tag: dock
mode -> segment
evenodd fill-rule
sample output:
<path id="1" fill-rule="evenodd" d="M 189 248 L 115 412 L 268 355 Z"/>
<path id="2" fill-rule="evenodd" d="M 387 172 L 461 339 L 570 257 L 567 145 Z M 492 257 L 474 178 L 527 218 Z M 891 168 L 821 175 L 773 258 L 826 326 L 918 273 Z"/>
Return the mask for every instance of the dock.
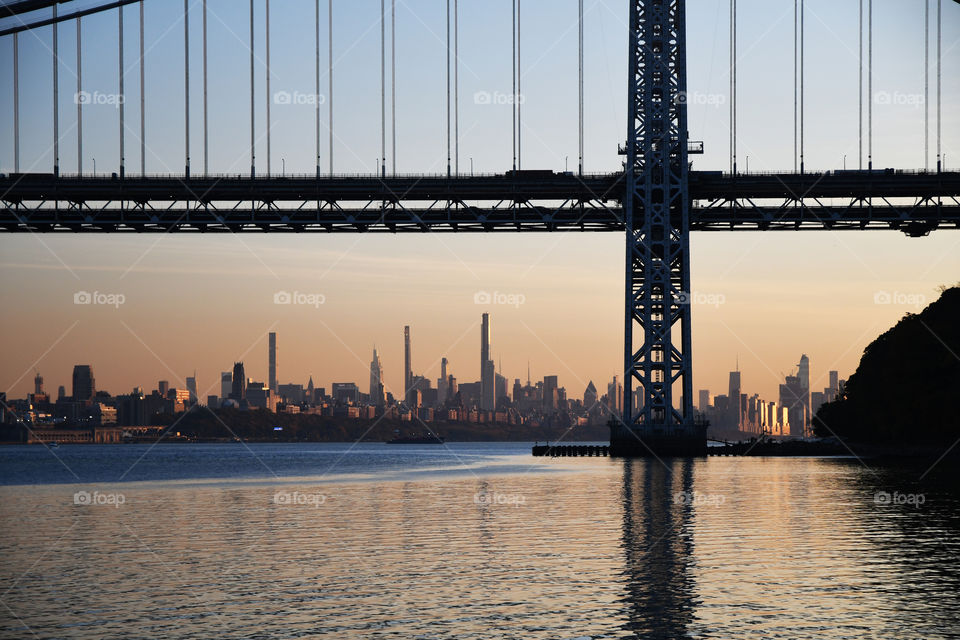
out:
<path id="1" fill-rule="evenodd" d="M 534 445 L 532 449 L 532 455 L 536 457 L 605 457 L 609 456 L 609 445 L 579 445 L 575 444 L 563 445 L 547 445 Z"/>

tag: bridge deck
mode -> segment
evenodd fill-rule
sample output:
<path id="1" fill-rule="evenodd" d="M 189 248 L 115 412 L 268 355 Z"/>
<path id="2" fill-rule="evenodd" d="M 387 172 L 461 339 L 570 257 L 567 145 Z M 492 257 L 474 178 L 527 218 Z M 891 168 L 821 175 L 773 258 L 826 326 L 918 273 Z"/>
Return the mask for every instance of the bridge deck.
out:
<path id="1" fill-rule="evenodd" d="M 432 175 L 307 177 L 181 176 L 135 177 L 74 177 L 49 174 L 11 174 L 0 177 L 0 231 L 17 232 L 87 231 L 94 232 L 240 231 L 319 232 L 354 232 L 619 231 L 623 229 L 623 173 L 586 175 L 531 171 L 496 175 L 449 177 Z M 894 229 L 917 235 L 942 227 L 960 228 L 960 172 L 921 173 L 886 170 L 791 174 L 723 174 L 719 172 L 691 172 L 692 230 Z"/>

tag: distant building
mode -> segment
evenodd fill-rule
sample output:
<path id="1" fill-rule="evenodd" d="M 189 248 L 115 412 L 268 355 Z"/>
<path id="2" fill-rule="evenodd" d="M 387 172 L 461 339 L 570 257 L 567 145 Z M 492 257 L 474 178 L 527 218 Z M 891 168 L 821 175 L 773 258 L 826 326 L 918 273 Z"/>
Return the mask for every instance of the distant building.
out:
<path id="1" fill-rule="evenodd" d="M 264 382 L 251 382 L 246 386 L 245 393 L 245 399 L 249 407 L 272 411 L 276 411 L 276 397 Z"/>
<path id="2" fill-rule="evenodd" d="M 545 412 L 550 412 L 558 409 L 558 376 L 554 375 L 550 376 L 545 376 L 543 380 L 543 408 Z"/>
<path id="3" fill-rule="evenodd" d="M 278 393 L 278 358 L 277 335 L 275 332 L 270 332 L 268 338 L 268 389 L 275 394 Z"/>
<path id="4" fill-rule="evenodd" d="M 371 404 L 378 407 L 384 405 L 384 390 L 382 364 L 376 348 L 374 346 L 370 368 L 369 393 Z"/>
<path id="5" fill-rule="evenodd" d="M 481 323 L 481 339 L 480 358 L 481 380 L 481 399 L 480 408 L 485 411 L 493 411 L 496 407 L 495 368 L 491 355 L 491 330 L 489 313 L 483 313 Z"/>
<path id="6" fill-rule="evenodd" d="M 404 400 L 407 405 L 411 405 L 410 393 L 412 389 L 412 353 L 410 327 L 405 325 L 404 330 Z"/>
<path id="7" fill-rule="evenodd" d="M 170 388 L 169 382 L 165 380 L 158 381 L 158 392 L 160 396 L 165 398 L 168 396 Z"/>
<path id="8" fill-rule="evenodd" d="M 194 373 L 194 376 L 186 378 L 186 382 L 187 390 L 189 394 L 189 400 L 191 404 L 199 404 L 199 399 L 197 386 L 196 373 Z"/>
<path id="9" fill-rule="evenodd" d="M 699 390 L 699 401 L 698 408 L 701 413 L 706 413 L 710 406 L 710 394 L 709 390 Z"/>
<path id="10" fill-rule="evenodd" d="M 92 368 L 88 365 L 75 365 L 73 371 L 72 386 L 73 398 L 74 402 L 83 402 L 87 403 L 92 402 L 96 394 L 95 382 Z"/>
<path id="11" fill-rule="evenodd" d="M 444 405 L 449 399 L 449 382 L 447 369 L 448 361 L 446 357 L 443 357 L 441 361 L 441 375 L 438 381 L 438 405 Z"/>
<path id="12" fill-rule="evenodd" d="M 598 398 L 597 390 L 591 379 L 588 384 L 585 390 L 583 400 L 584 409 L 588 412 L 592 412 L 596 407 Z"/>
<path id="13" fill-rule="evenodd" d="M 623 388 L 616 375 L 615 375 L 611 383 L 608 384 L 608 388 L 607 397 L 608 407 L 612 413 L 621 414 L 623 409 L 622 398 L 623 400 Z"/>
<path id="14" fill-rule="evenodd" d="M 234 364 L 232 379 L 232 385 L 231 392 L 229 397 L 239 403 L 246 398 L 247 382 L 244 370 L 244 365 L 241 361 Z"/>
<path id="15" fill-rule="evenodd" d="M 355 405 L 359 404 L 360 396 L 359 388 L 356 383 L 332 383 L 332 396 L 334 401 L 339 404 L 350 404 Z"/>
<path id="16" fill-rule="evenodd" d="M 742 407 L 740 399 L 741 397 L 741 374 L 738 367 L 737 371 L 733 371 L 729 373 L 728 401 L 728 412 L 729 426 L 736 429 L 740 429 L 743 423 Z"/>
<path id="17" fill-rule="evenodd" d="M 232 372 L 221 372 L 220 377 L 221 382 L 220 391 L 220 398 L 223 400 L 229 399 L 232 392 L 232 380 L 233 382 Z"/>
<path id="18" fill-rule="evenodd" d="M 34 395 L 41 395 L 44 393 L 43 388 L 43 377 L 37 372 L 34 379 Z"/>
<path id="19" fill-rule="evenodd" d="M 804 401 L 805 392 L 799 376 L 786 376 L 785 383 L 779 386 L 779 405 L 787 412 L 789 428 L 789 433 L 783 434 L 797 437 L 804 436 L 804 426 L 808 421 L 807 406 Z"/>

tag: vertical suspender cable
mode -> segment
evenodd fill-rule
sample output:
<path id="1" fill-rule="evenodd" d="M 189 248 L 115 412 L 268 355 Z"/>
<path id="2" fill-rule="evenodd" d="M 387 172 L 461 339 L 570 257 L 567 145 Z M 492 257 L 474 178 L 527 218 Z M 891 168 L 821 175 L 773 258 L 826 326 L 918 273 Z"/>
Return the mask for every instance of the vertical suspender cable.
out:
<path id="1" fill-rule="evenodd" d="M 315 92 L 314 96 L 315 102 L 315 131 L 316 139 L 315 152 L 316 177 L 320 176 L 320 101 L 320 12 L 320 7 L 319 0 L 315 0 Z"/>
<path id="2" fill-rule="evenodd" d="M 82 141 L 83 126 L 82 125 L 82 109 L 83 105 L 82 92 L 82 32 L 81 19 L 79 16 L 76 21 L 77 35 L 76 39 L 77 55 L 77 90 L 76 94 L 77 112 L 77 154 L 78 158 L 77 169 L 79 175 L 82 175 L 83 162 Z"/>
<path id="3" fill-rule="evenodd" d="M 446 99 L 447 140 L 447 177 L 449 178 L 451 174 L 451 116 L 450 111 L 451 89 L 450 64 L 451 47 L 450 44 L 450 0 L 446 0 L 446 82 L 447 86 Z"/>
<path id="4" fill-rule="evenodd" d="M 454 0 L 453 19 L 453 75 L 454 91 L 453 95 L 454 131 L 454 169 L 455 175 L 459 176 L 459 69 L 459 23 L 458 0 Z"/>
<path id="5" fill-rule="evenodd" d="M 250 31 L 250 135 L 251 178 L 255 178 L 255 69 L 254 65 L 255 59 L 254 53 L 255 43 L 254 20 L 254 0 L 250 0 L 250 22 L 249 20 Z"/>
<path id="6" fill-rule="evenodd" d="M 391 0 L 391 124 L 392 146 L 392 172 L 395 177 L 396 174 L 396 68 L 396 0 Z"/>
<path id="7" fill-rule="evenodd" d="M 805 117 L 805 0 L 800 0 L 800 172 L 802 175 L 805 171 L 805 137 L 804 133 Z"/>
<path id="8" fill-rule="evenodd" d="M 118 51 L 119 81 L 119 93 L 120 97 L 119 104 L 119 146 L 120 159 L 119 174 L 122 179 L 125 174 L 125 104 L 124 81 L 124 70 L 123 19 L 123 6 L 121 5 L 118 10 L 118 25 L 119 30 L 118 39 L 119 47 Z"/>
<path id="9" fill-rule="evenodd" d="M 872 88 L 873 84 L 873 69 L 872 65 L 873 39 L 872 19 L 873 15 L 872 8 L 873 0 L 868 0 L 868 101 L 868 170 L 872 170 L 872 154 L 873 146 L 872 127 L 873 105 L 874 101 Z"/>
<path id="10" fill-rule="evenodd" d="M 578 75 L 579 87 L 578 128 L 579 168 L 579 175 L 583 176 L 584 152 L 584 4 L 583 0 L 579 0 L 578 5 Z"/>
<path id="11" fill-rule="evenodd" d="M 382 177 L 385 177 L 386 164 L 385 160 L 386 148 L 386 103 L 385 90 L 386 56 L 385 5 L 385 0 L 381 0 L 381 104 L 381 163 L 380 172 Z"/>
<path id="12" fill-rule="evenodd" d="M 14 169 L 15 173 L 19 173 L 19 107 L 19 52 L 18 33 L 13 33 L 13 78 L 14 100 Z"/>
<path id="13" fill-rule="evenodd" d="M 329 122 L 328 126 L 329 132 L 329 173 L 332 178 L 334 170 L 334 107 L 333 52 L 333 0 L 328 0 L 328 94 L 329 92 L 328 101 L 329 109 L 328 116 Z"/>
<path id="14" fill-rule="evenodd" d="M 54 22 L 52 26 L 53 30 L 53 112 L 54 134 L 53 146 L 54 150 L 54 175 L 59 176 L 59 93 L 58 70 L 59 66 L 58 41 L 57 6 L 53 5 L 53 14 Z"/>
<path id="15" fill-rule="evenodd" d="M 925 5 L 924 20 L 924 27 L 925 31 L 924 36 L 924 166 L 925 170 L 929 170 L 929 25 L 930 0 L 924 0 Z"/>
<path id="16" fill-rule="evenodd" d="M 203 0 L 202 7 L 203 55 L 203 111 L 204 133 L 204 174 L 206 177 L 209 173 L 209 158 L 208 103 L 208 67 L 207 44 L 207 0 Z"/>
<path id="17" fill-rule="evenodd" d="M 272 120 L 271 115 L 271 65 L 270 26 L 270 0 L 265 0 L 265 22 L 266 32 L 265 36 L 266 58 L 266 78 L 265 82 L 266 104 L 266 152 L 267 178 L 271 177 L 271 164 L 272 160 L 271 141 Z"/>
<path id="18" fill-rule="evenodd" d="M 140 53 L 139 57 L 140 75 L 140 116 L 141 176 L 145 175 L 145 66 L 144 57 L 145 53 L 144 40 L 144 5 L 143 0 L 141 0 L 139 8 L 139 24 L 140 30 L 139 39 Z"/>
<path id="19" fill-rule="evenodd" d="M 737 171 L 737 131 L 736 133 L 737 119 L 736 100 L 737 96 L 736 89 L 737 53 L 736 30 L 736 0 L 731 0 L 730 5 L 730 122 L 730 169 L 732 174 L 736 175 Z"/>
<path id="20" fill-rule="evenodd" d="M 937 25 L 937 130 L 936 134 L 937 140 L 937 171 L 939 174 L 942 169 L 941 142 L 941 80 L 942 76 L 941 69 L 942 45 L 942 0 L 938 0 Z"/>
<path id="21" fill-rule="evenodd" d="M 517 69 L 516 46 L 517 39 L 516 32 L 517 27 L 516 6 L 516 0 L 511 0 L 512 8 L 512 98 L 511 102 L 512 116 L 512 168 L 515 172 L 517 168 L 517 119 L 516 115 L 517 103 Z"/>
<path id="22" fill-rule="evenodd" d="M 522 14 L 521 5 L 521 0 L 517 0 L 517 101 L 517 168 L 522 170 L 522 105 L 523 101 L 522 94 L 522 78 L 521 47 L 522 40 L 521 33 L 521 18 Z"/>
<path id="23" fill-rule="evenodd" d="M 794 0 L 794 101 L 794 172 L 799 171 L 799 135 L 798 131 L 799 115 L 799 109 L 798 105 L 799 101 L 798 91 L 799 83 L 798 59 L 799 45 L 799 0 Z"/>
<path id="24" fill-rule="evenodd" d="M 859 0 L 859 47 L 858 51 L 859 71 L 858 89 L 859 93 L 858 124 L 858 145 L 859 169 L 863 170 L 863 0 Z"/>
<path id="25" fill-rule="evenodd" d="M 189 0 L 184 0 L 184 49 L 185 53 L 184 64 L 184 86 L 185 140 L 185 177 L 190 178 L 190 132 L 189 93 L 189 9 L 188 4 Z"/>

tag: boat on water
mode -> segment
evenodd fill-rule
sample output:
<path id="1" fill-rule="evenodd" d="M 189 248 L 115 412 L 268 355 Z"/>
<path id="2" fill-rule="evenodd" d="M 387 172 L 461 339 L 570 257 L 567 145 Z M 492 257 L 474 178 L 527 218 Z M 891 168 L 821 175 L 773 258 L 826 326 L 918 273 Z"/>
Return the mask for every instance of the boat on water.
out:
<path id="1" fill-rule="evenodd" d="M 396 437 L 390 440 L 386 441 L 386 444 L 443 444 L 446 440 L 441 436 L 430 434 L 428 435 L 416 436 Z"/>

